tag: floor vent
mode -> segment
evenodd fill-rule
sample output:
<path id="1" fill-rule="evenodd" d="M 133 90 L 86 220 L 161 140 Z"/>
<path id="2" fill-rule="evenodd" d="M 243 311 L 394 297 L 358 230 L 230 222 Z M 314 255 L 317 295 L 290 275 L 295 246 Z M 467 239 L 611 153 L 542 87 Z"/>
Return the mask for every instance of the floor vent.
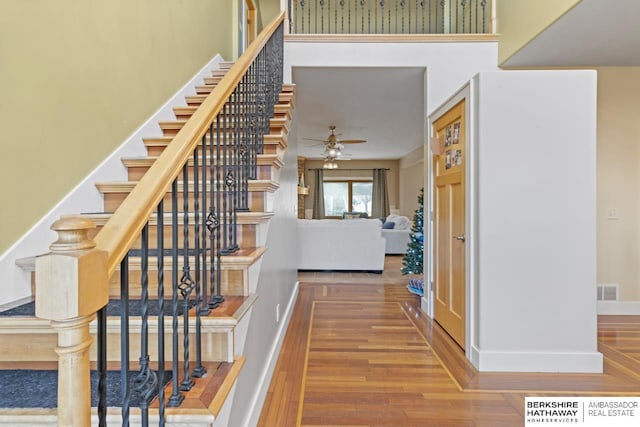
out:
<path id="1" fill-rule="evenodd" d="M 619 284 L 601 284 L 597 286 L 597 300 L 602 301 L 618 301 L 619 291 Z"/>

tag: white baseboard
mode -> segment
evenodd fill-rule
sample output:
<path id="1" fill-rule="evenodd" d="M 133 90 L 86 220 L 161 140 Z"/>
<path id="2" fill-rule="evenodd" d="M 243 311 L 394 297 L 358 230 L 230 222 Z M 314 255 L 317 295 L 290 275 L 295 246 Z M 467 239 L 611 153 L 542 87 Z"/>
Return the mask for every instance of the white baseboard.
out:
<path id="1" fill-rule="evenodd" d="M 597 301 L 597 315 L 640 315 L 640 301 Z"/>
<path id="2" fill-rule="evenodd" d="M 472 348 L 472 359 L 477 359 L 477 369 L 482 372 L 546 372 L 569 373 L 603 373 L 603 355 L 598 352 L 585 353 L 573 352 L 499 352 L 483 351 Z"/>
<path id="3" fill-rule="evenodd" d="M 93 183 L 100 181 L 115 181 L 127 179 L 127 172 L 121 161 L 121 157 L 145 156 L 146 151 L 141 138 L 162 135 L 158 121 L 174 119 L 173 106 L 185 105 L 185 95 L 195 94 L 194 87 L 202 83 L 202 78 L 210 75 L 210 70 L 217 68 L 223 57 L 217 55 L 206 64 L 152 116 L 135 131 L 109 156 L 15 243 L 0 256 L 0 275 L 3 285 L 3 291 L 0 295 L 0 305 L 31 296 L 31 276 L 15 265 L 16 260 L 41 254 L 48 251 L 48 247 L 57 237 L 50 227 L 61 215 L 88 212 L 99 212 L 103 210 L 103 198 Z"/>
<path id="4" fill-rule="evenodd" d="M 256 384 L 255 391 L 251 399 L 248 412 L 245 417 L 241 425 L 244 427 L 252 427 L 256 425 L 260 416 L 264 402 L 281 348 L 290 320 L 298 294 L 299 288 L 299 282 L 296 282 L 281 323 L 277 333 L 276 337 L 267 357 L 267 362 Z"/>

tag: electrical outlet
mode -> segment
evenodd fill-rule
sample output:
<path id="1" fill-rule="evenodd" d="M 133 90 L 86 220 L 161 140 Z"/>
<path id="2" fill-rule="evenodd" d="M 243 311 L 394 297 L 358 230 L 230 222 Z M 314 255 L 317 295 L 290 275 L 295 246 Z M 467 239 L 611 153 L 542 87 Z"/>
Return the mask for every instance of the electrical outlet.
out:
<path id="1" fill-rule="evenodd" d="M 276 304 L 276 322 L 279 322 L 280 318 L 280 304 Z"/>
<path id="2" fill-rule="evenodd" d="M 618 213 L 616 208 L 608 208 L 607 211 L 607 219 L 610 220 L 618 220 L 619 218 Z"/>

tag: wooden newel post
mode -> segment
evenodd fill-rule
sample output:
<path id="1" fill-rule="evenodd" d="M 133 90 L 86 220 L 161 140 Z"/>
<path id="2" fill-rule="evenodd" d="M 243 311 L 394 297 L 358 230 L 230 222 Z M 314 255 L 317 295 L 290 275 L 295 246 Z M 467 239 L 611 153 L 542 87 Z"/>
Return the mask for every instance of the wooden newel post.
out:
<path id="1" fill-rule="evenodd" d="M 95 313 L 108 303 L 107 252 L 95 249 L 95 244 L 88 236 L 88 232 L 96 227 L 92 221 L 79 217 L 64 217 L 53 224 L 51 228 L 58 233 L 58 240 L 50 245 L 51 252 L 36 258 L 36 316 L 49 320 L 58 333 L 58 345 L 55 351 L 58 355 L 58 426 L 87 426 L 91 425 L 90 347 L 93 341 L 89 331 L 89 324 L 95 317 Z"/>

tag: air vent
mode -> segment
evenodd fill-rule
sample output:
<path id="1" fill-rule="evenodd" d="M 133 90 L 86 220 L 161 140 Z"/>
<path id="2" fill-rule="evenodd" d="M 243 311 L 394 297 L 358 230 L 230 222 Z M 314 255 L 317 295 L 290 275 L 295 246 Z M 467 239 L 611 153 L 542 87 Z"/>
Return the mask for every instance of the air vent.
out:
<path id="1" fill-rule="evenodd" d="M 597 300 L 602 301 L 618 301 L 619 291 L 619 284 L 601 284 L 597 286 Z"/>

